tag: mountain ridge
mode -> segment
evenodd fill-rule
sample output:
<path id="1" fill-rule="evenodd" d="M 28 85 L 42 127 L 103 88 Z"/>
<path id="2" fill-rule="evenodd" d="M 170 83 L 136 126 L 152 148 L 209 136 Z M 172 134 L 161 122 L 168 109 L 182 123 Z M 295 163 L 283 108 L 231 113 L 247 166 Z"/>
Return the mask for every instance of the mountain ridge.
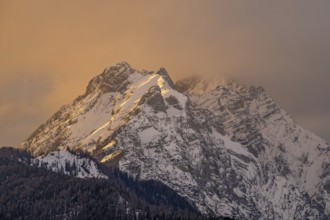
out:
<path id="1" fill-rule="evenodd" d="M 208 82 L 197 78 L 174 83 L 164 68 L 157 71 L 139 71 L 130 67 L 128 63 L 120 63 L 114 66 L 109 67 L 89 82 L 85 94 L 62 108 L 24 142 L 19 147 L 31 151 L 36 155 L 59 149 L 71 148 L 90 152 L 97 160 L 109 165 L 116 165 L 121 170 L 138 179 L 151 179 L 160 181 L 175 190 L 197 207 L 199 211 L 205 214 L 223 215 L 245 219 L 299 219 L 304 217 L 319 218 L 328 218 L 330 213 L 330 147 L 324 140 L 298 126 L 286 112 L 279 107 L 262 87 L 250 87 L 238 84 L 231 80 Z"/>

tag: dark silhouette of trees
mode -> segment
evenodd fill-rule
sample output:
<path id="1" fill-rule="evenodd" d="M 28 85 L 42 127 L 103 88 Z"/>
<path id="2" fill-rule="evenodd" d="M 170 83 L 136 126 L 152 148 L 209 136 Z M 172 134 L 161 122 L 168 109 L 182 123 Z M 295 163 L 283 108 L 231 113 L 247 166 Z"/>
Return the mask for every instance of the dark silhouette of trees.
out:
<path id="1" fill-rule="evenodd" d="M 124 219 L 135 220 L 146 219 L 151 220 L 156 219 L 160 220 L 175 219 L 209 219 L 201 216 L 192 205 L 170 188 L 156 181 L 137 181 L 117 169 L 108 169 L 109 180 L 101 179 L 80 179 L 56 173 L 40 168 L 29 166 L 27 162 L 33 157 L 26 151 L 20 151 L 10 148 L 0 148 L 0 219 L 80 219 Z"/>

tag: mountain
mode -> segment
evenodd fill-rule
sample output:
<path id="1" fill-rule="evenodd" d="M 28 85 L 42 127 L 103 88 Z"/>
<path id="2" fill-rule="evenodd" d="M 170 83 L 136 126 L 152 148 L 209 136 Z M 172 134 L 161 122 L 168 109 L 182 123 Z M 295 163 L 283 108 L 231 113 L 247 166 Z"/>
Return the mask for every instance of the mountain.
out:
<path id="1" fill-rule="evenodd" d="M 124 62 L 108 68 L 89 82 L 85 93 L 69 104 L 64 106 L 20 145 L 21 149 L 29 150 L 35 155 L 43 155 L 55 150 L 71 149 L 89 152 L 96 160 L 110 167 L 117 167 L 123 172 L 136 179 L 143 180 L 157 180 L 176 191 L 205 215 L 228 216 L 240 219 L 330 219 L 330 146 L 325 141 L 296 124 L 292 118 L 282 109 L 275 102 L 261 87 L 245 86 L 226 78 L 218 81 L 210 81 L 196 77 L 180 81 L 174 84 L 166 70 L 162 68 L 158 71 L 137 70 Z"/>

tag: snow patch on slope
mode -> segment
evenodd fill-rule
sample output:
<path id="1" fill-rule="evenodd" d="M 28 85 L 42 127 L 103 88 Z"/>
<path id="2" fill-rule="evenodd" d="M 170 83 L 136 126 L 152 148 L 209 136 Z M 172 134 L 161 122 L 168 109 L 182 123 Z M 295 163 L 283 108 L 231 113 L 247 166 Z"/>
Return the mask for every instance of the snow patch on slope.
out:
<path id="1" fill-rule="evenodd" d="M 98 168 L 96 163 L 90 159 L 78 156 L 68 151 L 53 151 L 44 156 L 40 156 L 36 158 L 32 159 L 32 165 L 39 167 L 43 167 L 54 172 L 62 173 L 66 175 L 74 176 L 80 178 L 99 178 L 108 179 L 108 177 L 101 172 Z"/>

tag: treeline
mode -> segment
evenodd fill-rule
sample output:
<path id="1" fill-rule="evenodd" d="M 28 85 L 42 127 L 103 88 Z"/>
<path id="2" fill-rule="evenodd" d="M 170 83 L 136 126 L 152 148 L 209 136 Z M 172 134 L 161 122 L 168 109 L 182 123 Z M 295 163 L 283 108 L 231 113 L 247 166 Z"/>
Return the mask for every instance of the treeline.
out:
<path id="1" fill-rule="evenodd" d="M 131 220 L 148 219 L 208 219 L 201 216 L 193 206 L 167 186 L 155 181 L 136 181 L 116 169 L 112 170 L 108 170 L 109 180 L 99 179 L 79 179 L 38 168 L 29 166 L 20 161 L 28 160 L 31 156 L 29 153 L 10 148 L 0 148 L 0 219 L 75 219 L 79 220 L 88 219 L 127 219 Z"/>

